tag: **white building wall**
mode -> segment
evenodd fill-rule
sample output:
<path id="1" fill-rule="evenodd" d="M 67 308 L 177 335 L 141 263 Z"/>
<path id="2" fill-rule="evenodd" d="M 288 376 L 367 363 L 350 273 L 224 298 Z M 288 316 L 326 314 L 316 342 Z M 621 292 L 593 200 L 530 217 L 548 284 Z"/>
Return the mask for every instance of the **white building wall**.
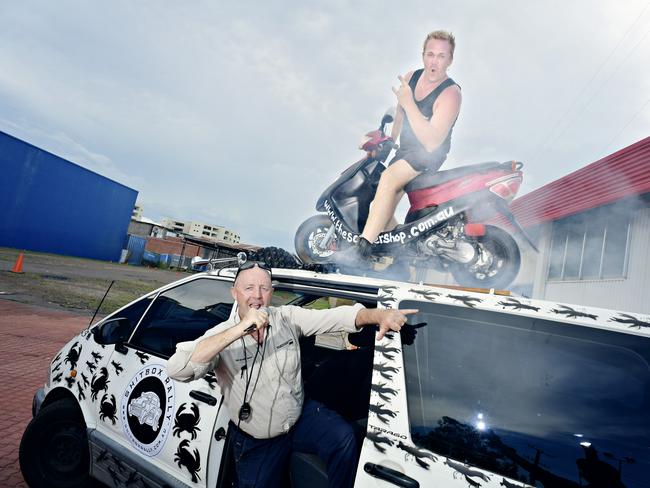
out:
<path id="1" fill-rule="evenodd" d="M 533 290 L 533 297 L 553 301 L 572 303 L 639 313 L 650 313 L 650 207 L 636 211 L 631 223 L 628 249 L 627 272 L 625 278 L 600 280 L 562 281 L 546 281 L 548 269 L 548 261 L 552 224 L 545 225 L 540 241 L 540 250 L 544 250 L 537 261 L 535 284 Z"/>

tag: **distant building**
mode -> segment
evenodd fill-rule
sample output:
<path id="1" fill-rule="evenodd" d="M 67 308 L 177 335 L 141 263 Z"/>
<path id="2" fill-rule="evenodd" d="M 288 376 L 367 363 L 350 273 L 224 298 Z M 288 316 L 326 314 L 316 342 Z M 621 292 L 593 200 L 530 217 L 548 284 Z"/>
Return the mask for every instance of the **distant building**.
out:
<path id="1" fill-rule="evenodd" d="M 145 217 L 138 219 L 132 218 L 128 228 L 128 234 L 137 236 L 146 237 L 154 236 L 155 237 L 165 237 L 167 231 L 163 225 Z"/>
<path id="2" fill-rule="evenodd" d="M 141 221 L 143 217 L 143 208 L 140 206 L 136 204 L 133 209 L 131 218 L 132 220 Z"/>
<path id="3" fill-rule="evenodd" d="M 525 261 L 518 280 L 526 294 L 535 298 L 644 313 L 650 313 L 650 245 L 650 136 L 638 142 L 523 196 L 512 203 L 513 213 L 530 234 L 536 237 L 539 255 L 523 243 Z"/>
<path id="4" fill-rule="evenodd" d="M 166 217 L 162 219 L 162 225 L 176 233 L 201 238 L 207 238 L 233 244 L 240 243 L 240 235 L 232 231 L 221 226 L 207 224 L 194 221 L 183 221 Z"/>
<path id="5" fill-rule="evenodd" d="M 534 298 L 642 313 L 650 313 L 650 207 L 650 136 L 548 184 L 513 201 L 511 208 L 517 219 L 536 243 L 539 254 L 524 242 L 518 241 L 522 254 L 522 267 L 516 280 L 510 288 L 514 292 Z M 455 284 L 451 274 L 428 271 L 424 281 L 442 284 Z"/>
<path id="6" fill-rule="evenodd" d="M 0 246 L 105 260 L 118 261 L 125 244 L 130 217 L 138 194 L 135 190 L 0 131 Z"/>
<path id="7" fill-rule="evenodd" d="M 161 220 L 162 225 L 166 228 L 176 233 L 182 233 L 185 225 L 185 221 L 176 220 L 166 217 Z"/>

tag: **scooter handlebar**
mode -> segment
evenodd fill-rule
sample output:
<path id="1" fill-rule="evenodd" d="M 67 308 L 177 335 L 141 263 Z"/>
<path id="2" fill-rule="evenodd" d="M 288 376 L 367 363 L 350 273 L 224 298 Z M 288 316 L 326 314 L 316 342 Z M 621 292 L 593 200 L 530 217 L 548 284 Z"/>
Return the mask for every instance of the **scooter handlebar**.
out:
<path id="1" fill-rule="evenodd" d="M 376 150 L 376 154 L 375 156 L 378 161 L 384 162 L 387 158 L 390 153 L 393 149 L 397 149 L 400 147 L 393 141 L 394 140 L 390 138 L 380 144 Z"/>

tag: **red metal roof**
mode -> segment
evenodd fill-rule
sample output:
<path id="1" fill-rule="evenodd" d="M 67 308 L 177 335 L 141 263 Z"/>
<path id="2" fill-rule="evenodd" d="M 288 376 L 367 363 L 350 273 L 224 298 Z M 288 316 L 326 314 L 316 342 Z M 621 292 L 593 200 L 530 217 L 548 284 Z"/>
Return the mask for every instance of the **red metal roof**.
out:
<path id="1" fill-rule="evenodd" d="M 631 145 L 516 199 L 512 203 L 511 208 L 521 225 L 526 227 L 557 219 L 600 206 L 631 196 L 650 192 L 650 136 Z"/>

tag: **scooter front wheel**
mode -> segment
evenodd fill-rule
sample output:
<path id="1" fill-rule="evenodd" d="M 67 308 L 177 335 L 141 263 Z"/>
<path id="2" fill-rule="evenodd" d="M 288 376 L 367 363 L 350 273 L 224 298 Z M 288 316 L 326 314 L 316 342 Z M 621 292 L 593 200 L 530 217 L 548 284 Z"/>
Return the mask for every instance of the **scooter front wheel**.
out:
<path id="1" fill-rule="evenodd" d="M 316 215 L 308 219 L 300 225 L 296 233 L 294 241 L 296 252 L 302 261 L 306 263 L 325 264 L 331 262 L 331 256 L 337 251 L 337 237 L 335 232 L 329 237 L 327 245 L 323 246 L 325 240 L 332 225 L 331 220 L 325 215 Z"/>
<path id="2" fill-rule="evenodd" d="M 505 231 L 492 225 L 485 225 L 485 235 L 476 238 L 476 245 L 482 254 L 478 262 L 467 265 L 456 264 L 450 270 L 458 284 L 462 286 L 501 289 L 507 288 L 515 279 L 519 271 L 521 263 L 521 256 L 519 247 L 513 237 Z"/>

